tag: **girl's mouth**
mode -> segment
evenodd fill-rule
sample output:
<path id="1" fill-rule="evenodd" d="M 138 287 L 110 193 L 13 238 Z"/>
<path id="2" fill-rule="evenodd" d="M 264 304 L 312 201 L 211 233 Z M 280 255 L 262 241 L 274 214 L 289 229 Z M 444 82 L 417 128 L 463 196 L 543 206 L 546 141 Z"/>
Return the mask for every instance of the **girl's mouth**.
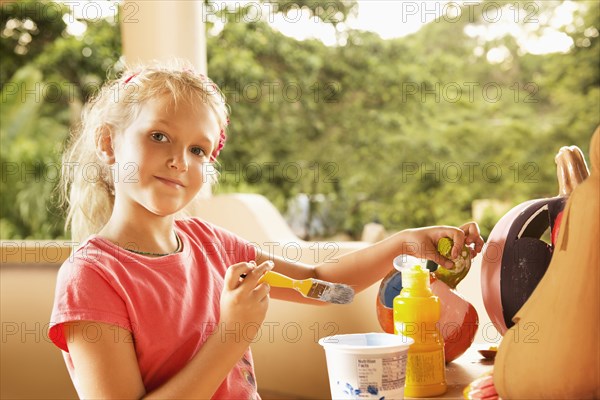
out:
<path id="1" fill-rule="evenodd" d="M 176 179 L 171 178 L 167 178 L 156 176 L 155 177 L 156 179 L 169 186 L 176 188 L 182 188 L 186 186 L 180 181 Z"/>

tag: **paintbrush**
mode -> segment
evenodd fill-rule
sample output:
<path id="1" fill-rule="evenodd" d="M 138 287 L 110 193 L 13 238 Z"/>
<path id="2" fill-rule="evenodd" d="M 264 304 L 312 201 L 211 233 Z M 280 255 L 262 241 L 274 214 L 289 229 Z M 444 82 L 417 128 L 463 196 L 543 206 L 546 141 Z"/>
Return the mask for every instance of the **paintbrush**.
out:
<path id="1" fill-rule="evenodd" d="M 305 297 L 330 303 L 341 304 L 346 304 L 352 302 L 354 295 L 354 290 L 348 285 L 336 283 L 332 283 L 312 278 L 301 280 L 296 280 L 279 273 L 271 271 L 267 271 L 258 281 L 260 283 L 265 282 L 274 287 L 287 288 L 294 289 Z"/>

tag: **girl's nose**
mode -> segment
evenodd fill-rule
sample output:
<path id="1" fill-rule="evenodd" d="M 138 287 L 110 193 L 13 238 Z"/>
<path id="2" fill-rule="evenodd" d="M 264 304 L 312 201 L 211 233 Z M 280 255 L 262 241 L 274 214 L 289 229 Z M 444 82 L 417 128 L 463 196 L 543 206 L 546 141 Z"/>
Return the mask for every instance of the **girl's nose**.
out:
<path id="1" fill-rule="evenodd" d="M 179 152 L 179 151 L 172 155 L 168 162 L 168 166 L 171 168 L 182 171 L 187 171 L 188 169 L 188 162 L 185 151 L 181 152 Z"/>

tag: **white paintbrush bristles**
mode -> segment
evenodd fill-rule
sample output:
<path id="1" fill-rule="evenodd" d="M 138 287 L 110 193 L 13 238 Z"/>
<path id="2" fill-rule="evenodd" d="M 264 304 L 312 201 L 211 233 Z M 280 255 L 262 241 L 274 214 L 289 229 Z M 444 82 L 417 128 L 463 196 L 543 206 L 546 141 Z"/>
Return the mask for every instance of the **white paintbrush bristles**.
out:
<path id="1" fill-rule="evenodd" d="M 313 285 L 306 297 L 308 297 L 330 303 L 339 304 L 347 304 L 353 301 L 354 295 L 354 290 L 349 286 L 344 284 L 334 283 L 313 279 Z"/>

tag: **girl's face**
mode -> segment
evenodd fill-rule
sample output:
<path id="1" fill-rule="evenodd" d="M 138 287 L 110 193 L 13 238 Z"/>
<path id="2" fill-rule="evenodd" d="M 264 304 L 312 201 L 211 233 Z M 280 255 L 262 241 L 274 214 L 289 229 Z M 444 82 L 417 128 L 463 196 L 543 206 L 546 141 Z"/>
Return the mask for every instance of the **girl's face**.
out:
<path id="1" fill-rule="evenodd" d="M 157 215 L 164 216 L 173 214 L 185 207 L 197 194 L 204 183 L 210 182 L 209 174 L 214 172 L 210 160 L 210 154 L 218 143 L 220 128 L 215 114 L 207 104 L 191 105 L 184 102 L 175 107 L 171 99 L 167 95 L 159 99 L 147 101 L 142 107 L 136 119 L 122 132 L 115 135 L 113 139 L 114 160 L 115 200 L 117 205 L 120 201 L 132 202 Z"/>

